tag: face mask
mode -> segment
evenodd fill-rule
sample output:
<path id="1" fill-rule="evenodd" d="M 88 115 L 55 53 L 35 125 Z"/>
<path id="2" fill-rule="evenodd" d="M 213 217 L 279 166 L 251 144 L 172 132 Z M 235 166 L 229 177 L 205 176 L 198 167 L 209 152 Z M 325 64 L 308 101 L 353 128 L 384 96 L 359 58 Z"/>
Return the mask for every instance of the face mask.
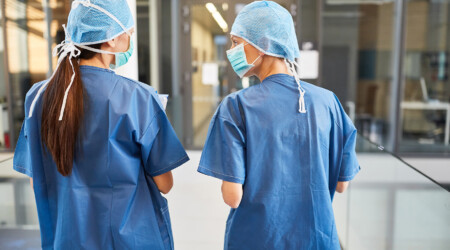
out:
<path id="1" fill-rule="evenodd" d="M 130 37 L 130 42 L 129 49 L 125 52 L 116 53 L 115 56 L 115 62 L 114 64 L 110 64 L 110 68 L 114 70 L 126 64 L 129 60 L 133 53 L 134 48 L 134 44 L 131 38 Z"/>
<path id="2" fill-rule="evenodd" d="M 256 65 L 253 64 L 261 57 L 261 55 L 256 58 L 251 64 L 248 64 L 244 48 L 244 46 L 248 44 L 242 44 L 243 43 L 240 44 L 234 48 L 227 51 L 227 56 L 230 62 L 233 69 L 240 78 L 243 78 L 246 73 L 252 68 Z"/>

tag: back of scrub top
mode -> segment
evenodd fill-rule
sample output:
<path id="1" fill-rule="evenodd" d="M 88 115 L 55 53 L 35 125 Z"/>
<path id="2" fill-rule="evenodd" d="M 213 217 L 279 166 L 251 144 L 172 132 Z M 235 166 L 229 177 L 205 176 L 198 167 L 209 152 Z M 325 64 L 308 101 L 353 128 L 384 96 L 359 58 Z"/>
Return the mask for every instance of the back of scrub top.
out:
<path id="1" fill-rule="evenodd" d="M 14 169 L 33 178 L 43 249 L 173 249 L 173 240 L 167 201 L 160 193 L 152 177 L 168 172 L 188 161 L 188 157 L 166 116 L 157 94 L 151 87 L 117 75 L 110 70 L 87 66 L 80 66 L 85 95 L 84 99 L 85 109 L 81 136 L 74 160 L 72 174 L 65 178 L 58 172 L 50 154 L 46 154 L 46 149 L 42 146 L 40 132 L 42 109 L 43 98 L 38 98 L 34 116 L 28 117 L 30 105 L 37 91 L 44 82 L 35 84 L 27 94 L 25 104 L 26 118 L 23 125 L 14 158 Z"/>
<path id="2" fill-rule="evenodd" d="M 360 169 L 355 151 L 356 130 L 333 93 L 302 81 L 302 86 L 308 94 L 305 104 L 307 113 L 298 113 L 298 86 L 294 77 L 284 74 L 276 74 L 266 78 L 262 83 L 227 96 L 221 103 L 212 120 L 198 170 L 202 173 L 225 181 L 243 184 L 243 196 L 239 207 L 231 210 L 226 224 L 225 249 L 340 249 L 331 203 L 338 181 L 350 181 Z"/>

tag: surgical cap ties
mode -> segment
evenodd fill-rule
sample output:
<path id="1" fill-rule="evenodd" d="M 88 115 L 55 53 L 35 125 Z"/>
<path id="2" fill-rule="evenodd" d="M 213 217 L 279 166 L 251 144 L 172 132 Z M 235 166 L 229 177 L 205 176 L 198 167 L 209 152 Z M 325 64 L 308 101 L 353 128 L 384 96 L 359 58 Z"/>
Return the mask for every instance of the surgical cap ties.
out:
<path id="1" fill-rule="evenodd" d="M 53 56 L 58 56 L 58 61 L 55 70 L 52 75 L 47 81 L 47 82 L 40 87 L 30 107 L 29 118 L 31 118 L 37 101 L 40 96 L 48 84 L 53 78 L 58 70 L 60 65 L 64 58 L 69 57 L 69 62 L 71 66 L 72 70 L 72 74 L 71 79 L 69 85 L 65 91 L 64 97 L 60 112 L 59 121 L 63 119 L 65 107 L 67 102 L 68 94 L 73 84 L 75 77 L 75 69 L 73 65 L 72 59 L 80 56 L 81 52 L 77 47 L 92 51 L 98 53 L 110 54 L 115 55 L 121 52 L 111 52 L 97 49 L 87 46 L 73 42 L 72 38 L 64 24 L 63 27 L 65 34 L 65 41 L 62 42 L 53 49 Z M 130 31 L 123 25 L 121 21 L 108 11 L 101 7 L 90 2 L 90 0 L 74 0 L 72 3 L 72 9 L 71 11 L 79 7 L 80 4 L 84 6 L 89 8 L 93 8 L 101 12 L 109 17 L 115 21 L 123 30 L 126 33 L 131 37 Z"/>
<path id="2" fill-rule="evenodd" d="M 63 59 L 69 56 L 69 60 L 72 70 L 72 74 L 71 78 L 70 83 L 67 89 L 66 89 L 62 105 L 60 113 L 59 120 L 60 121 L 62 120 L 66 104 L 69 91 L 72 85 L 75 78 L 75 70 L 73 65 L 72 58 L 77 58 L 81 53 L 81 52 L 70 39 L 66 41 L 64 41 L 53 49 L 53 56 L 59 56 L 57 66 L 55 70 L 50 78 L 46 83 L 42 85 L 32 103 L 30 109 L 29 117 L 31 117 L 38 98 L 41 94 L 45 87 L 46 87 L 57 71 Z M 64 30 L 67 37 L 67 31 L 65 25 L 63 25 Z"/>
<path id="3" fill-rule="evenodd" d="M 300 95 L 299 100 L 299 113 L 306 113 L 306 107 L 305 103 L 304 96 L 306 92 L 301 86 L 301 83 L 299 69 L 300 68 L 297 62 L 288 60 L 289 59 L 285 59 L 285 62 L 289 70 L 291 71 L 295 78 L 296 82 L 298 86 L 298 90 Z"/>

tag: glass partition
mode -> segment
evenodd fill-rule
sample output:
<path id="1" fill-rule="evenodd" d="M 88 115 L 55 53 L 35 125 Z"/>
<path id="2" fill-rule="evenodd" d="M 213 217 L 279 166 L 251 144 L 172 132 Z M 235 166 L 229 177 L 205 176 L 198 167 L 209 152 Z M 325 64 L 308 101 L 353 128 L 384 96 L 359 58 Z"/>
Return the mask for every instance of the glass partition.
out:
<path id="1" fill-rule="evenodd" d="M 380 1 L 376 4 L 370 1 L 325 0 L 320 7 L 320 23 L 318 27 L 310 26 L 308 22 L 304 22 L 302 30 L 306 35 L 318 29 L 321 39 L 320 48 L 320 70 L 318 85 L 333 91 L 338 97 L 360 132 L 371 140 L 384 145 L 388 145 L 390 137 L 395 136 L 389 133 L 389 128 L 392 124 L 390 114 L 395 103 L 390 103 L 390 95 L 393 77 L 394 21 L 398 14 L 395 10 L 393 1 Z M 307 8 L 302 11 L 316 11 L 315 9 Z M 305 4 L 312 1 L 305 0 Z M 312 44 L 315 40 L 309 40 Z"/>
<path id="2" fill-rule="evenodd" d="M 343 194 L 336 194 L 333 202 L 338 232 L 343 248 L 347 250 L 361 249 L 447 249 L 450 244 L 450 238 L 447 234 L 450 230 L 450 192 L 442 187 L 447 183 L 437 183 L 424 175 L 395 156 L 385 151 L 382 147 L 372 143 L 360 136 L 358 142 L 358 148 L 365 152 L 358 152 L 358 157 L 362 170 L 351 183 L 348 190 Z"/>
<path id="3" fill-rule="evenodd" d="M 437 1 L 415 0 L 408 0 L 406 8 L 406 31 L 404 65 L 404 79 L 405 85 L 401 105 L 403 122 L 400 137 L 401 135 L 400 152 L 439 152 L 450 153 L 450 84 L 449 80 L 450 28 L 450 1 L 446 0 Z"/>

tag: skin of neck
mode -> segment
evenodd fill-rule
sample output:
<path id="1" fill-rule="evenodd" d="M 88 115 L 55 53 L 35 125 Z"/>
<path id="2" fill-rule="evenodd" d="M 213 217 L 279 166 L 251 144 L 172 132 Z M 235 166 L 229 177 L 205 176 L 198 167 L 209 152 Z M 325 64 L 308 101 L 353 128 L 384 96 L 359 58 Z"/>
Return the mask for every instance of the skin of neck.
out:
<path id="1" fill-rule="evenodd" d="M 109 65 L 115 62 L 115 55 L 99 53 L 97 53 L 93 58 L 89 59 L 81 59 L 80 61 L 80 65 L 92 66 L 107 69 L 111 68 L 109 66 Z M 103 44 L 100 49 L 103 50 L 109 51 L 110 50 L 107 45 Z"/>
<path id="2" fill-rule="evenodd" d="M 258 59 L 261 62 L 255 66 L 252 73 L 258 77 L 261 82 L 266 78 L 271 75 L 278 74 L 285 74 L 292 75 L 292 74 L 289 70 L 284 61 L 284 59 L 266 55 L 265 55 Z"/>

